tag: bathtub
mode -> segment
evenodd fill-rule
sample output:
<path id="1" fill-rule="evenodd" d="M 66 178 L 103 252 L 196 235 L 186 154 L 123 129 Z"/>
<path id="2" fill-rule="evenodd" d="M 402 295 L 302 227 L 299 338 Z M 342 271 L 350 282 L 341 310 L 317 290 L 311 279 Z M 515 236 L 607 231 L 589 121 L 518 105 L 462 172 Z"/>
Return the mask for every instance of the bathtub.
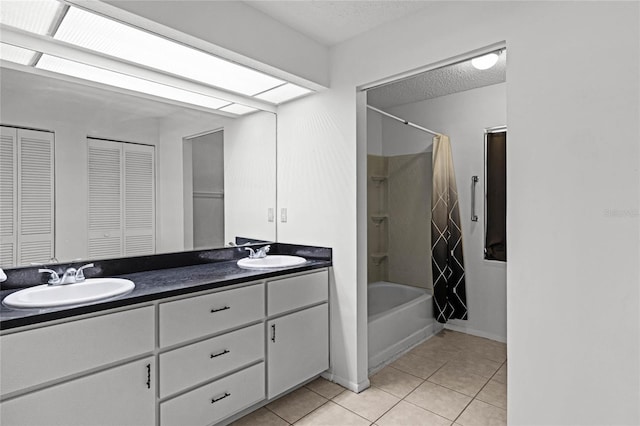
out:
<path id="1" fill-rule="evenodd" d="M 432 295 L 426 290 L 419 288 L 405 285 L 386 282 L 377 282 L 368 285 L 368 349 L 369 371 L 373 372 L 390 362 L 410 348 L 430 337 L 434 332 L 434 323 L 432 303 Z"/>

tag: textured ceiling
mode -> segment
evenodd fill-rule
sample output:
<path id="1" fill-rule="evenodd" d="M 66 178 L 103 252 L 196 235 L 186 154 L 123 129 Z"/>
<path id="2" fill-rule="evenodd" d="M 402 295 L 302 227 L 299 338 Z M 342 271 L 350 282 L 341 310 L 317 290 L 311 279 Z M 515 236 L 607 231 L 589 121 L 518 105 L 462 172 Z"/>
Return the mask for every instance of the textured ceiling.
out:
<path id="1" fill-rule="evenodd" d="M 337 44 L 389 21 L 395 20 L 429 6 L 430 1 L 348 1 L 326 1 L 322 0 L 310 1 L 301 1 L 260 0 L 243 2 L 316 41 L 327 46 L 331 46 Z"/>
<path id="2" fill-rule="evenodd" d="M 506 51 L 500 55 L 498 63 L 488 70 L 477 70 L 467 61 L 429 71 L 367 91 L 367 104 L 382 109 L 425 100 L 486 86 L 506 82 Z"/>

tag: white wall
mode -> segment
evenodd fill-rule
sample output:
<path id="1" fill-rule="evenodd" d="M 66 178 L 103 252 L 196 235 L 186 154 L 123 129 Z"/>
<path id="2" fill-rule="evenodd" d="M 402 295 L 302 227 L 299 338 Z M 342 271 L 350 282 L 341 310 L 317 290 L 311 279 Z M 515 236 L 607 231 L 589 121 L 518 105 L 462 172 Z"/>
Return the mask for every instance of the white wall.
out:
<path id="1" fill-rule="evenodd" d="M 358 296 L 366 290 L 366 279 L 355 251 L 363 246 L 357 235 L 358 219 L 366 221 L 366 203 L 356 203 L 356 191 L 365 191 L 360 156 L 366 155 L 366 130 L 356 133 L 356 87 L 505 40 L 509 51 L 507 97 L 510 145 L 508 156 L 508 233 L 509 237 L 508 290 L 509 423 L 514 425 L 565 424 L 640 424 L 639 270 L 638 220 L 635 216 L 611 217 L 609 210 L 637 212 L 640 192 L 638 139 L 639 3 L 588 2 L 444 2 L 345 42 L 332 50 L 332 90 L 279 108 L 279 195 L 290 209 L 292 221 L 281 228 L 282 240 L 333 246 L 335 275 L 332 320 L 334 372 L 350 382 L 364 382 L 359 364 L 366 363 L 357 335 L 364 333 Z"/>
<path id="2" fill-rule="evenodd" d="M 258 112 L 234 120 L 225 126 L 224 134 L 225 190 L 225 242 L 233 242 L 237 236 L 272 241 L 276 240 L 276 224 L 275 220 L 276 200 L 276 115 L 268 112 Z M 273 209 L 274 213 L 273 221 L 269 222 L 268 209 Z"/>
<path id="3" fill-rule="evenodd" d="M 324 246 L 333 248 L 333 273 L 330 284 L 331 304 L 331 358 L 333 379 L 352 389 L 368 387 L 366 352 L 366 333 L 364 341 L 364 352 L 358 343 L 358 298 L 356 268 L 357 257 L 356 246 L 356 190 L 355 179 L 356 147 L 355 143 L 356 125 L 355 92 L 354 88 L 343 91 L 332 90 L 282 106 L 278 111 L 278 208 L 288 208 L 288 222 L 278 224 L 278 240 L 284 242 Z"/>
<path id="4" fill-rule="evenodd" d="M 366 114 L 366 123 L 367 127 L 366 131 L 367 141 L 367 154 L 381 156 L 383 155 L 382 132 L 382 123 L 383 117 L 380 113 L 367 109 Z"/>
<path id="5" fill-rule="evenodd" d="M 430 129 L 446 134 L 450 137 L 459 198 L 463 236 L 467 298 L 469 317 L 467 321 L 455 320 L 448 323 L 449 328 L 505 342 L 507 337 L 506 298 L 506 263 L 484 260 L 484 212 L 483 208 L 484 168 L 484 128 L 506 124 L 506 83 L 503 83 L 386 109 L 389 113 Z M 382 135 L 383 155 L 388 156 L 413 154 L 432 150 L 432 136 L 387 117 L 382 117 Z M 477 201 L 475 213 L 479 216 L 478 222 L 471 222 L 471 178 L 475 175 L 481 178 L 476 190 Z"/>
<path id="6" fill-rule="evenodd" d="M 161 157 L 160 166 L 162 173 L 174 178 L 163 179 L 164 189 L 159 200 L 163 214 L 159 220 L 162 224 L 163 240 L 171 247 L 184 242 L 186 250 L 193 247 L 193 225 L 192 218 L 187 217 L 192 200 L 191 148 L 183 142 L 183 138 L 218 129 L 224 129 L 225 199 L 225 243 L 232 241 L 238 236 L 276 241 L 276 222 L 268 222 L 267 208 L 275 208 L 276 128 L 276 115 L 268 112 L 257 112 L 243 117 L 232 119 L 217 116 L 213 121 L 205 116 L 188 119 L 180 114 L 162 120 L 160 130 Z"/>
<path id="7" fill-rule="evenodd" d="M 220 247 L 225 245 L 224 234 L 224 153 L 223 149 L 224 137 L 224 131 L 217 131 L 191 139 L 192 157 L 192 164 L 193 196 L 192 200 L 193 220 L 193 245 L 195 249 L 205 249 L 213 247 Z"/>

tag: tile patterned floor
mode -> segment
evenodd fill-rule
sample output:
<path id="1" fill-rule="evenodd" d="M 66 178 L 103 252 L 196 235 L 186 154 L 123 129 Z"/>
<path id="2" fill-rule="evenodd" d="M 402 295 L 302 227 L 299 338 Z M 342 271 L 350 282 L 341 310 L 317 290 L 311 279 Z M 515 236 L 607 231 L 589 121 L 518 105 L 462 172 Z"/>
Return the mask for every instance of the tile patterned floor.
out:
<path id="1" fill-rule="evenodd" d="M 506 344 L 448 330 L 444 330 L 369 378 L 372 386 L 358 395 L 324 379 L 320 378 L 295 391 L 236 421 L 233 426 L 268 426 L 307 425 L 346 426 L 350 425 L 377 426 L 493 426 L 506 425 Z"/>

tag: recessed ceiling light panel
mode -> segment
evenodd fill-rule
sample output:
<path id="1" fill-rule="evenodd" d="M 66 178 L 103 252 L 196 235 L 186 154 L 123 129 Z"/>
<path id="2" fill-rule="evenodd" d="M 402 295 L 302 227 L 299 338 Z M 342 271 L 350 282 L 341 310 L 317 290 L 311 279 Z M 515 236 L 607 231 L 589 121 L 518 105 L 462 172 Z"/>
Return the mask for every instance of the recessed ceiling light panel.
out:
<path id="1" fill-rule="evenodd" d="M 39 61 L 36 67 L 45 70 L 63 74 L 82 79 L 100 83 L 137 92 L 143 93 L 181 102 L 200 106 L 212 109 L 218 109 L 229 104 L 229 102 L 212 97 L 189 91 L 161 84 L 92 66 L 56 57 L 48 55 L 43 55 Z"/>
<path id="2" fill-rule="evenodd" d="M 287 83 L 285 84 L 255 96 L 256 98 L 277 104 L 293 99 L 311 92 L 311 90 L 301 87 L 291 83 Z"/>
<path id="3" fill-rule="evenodd" d="M 0 59 L 24 65 L 30 65 L 32 62 L 37 52 L 30 50 L 26 49 L 3 43 L 0 43 Z"/>
<path id="4" fill-rule="evenodd" d="M 284 81 L 206 53 L 148 32 L 71 6 L 55 35 L 56 39 L 119 58 L 231 91 L 251 96 L 282 84 Z"/>
<path id="5" fill-rule="evenodd" d="M 257 109 L 243 105 L 234 103 L 234 104 L 229 105 L 219 109 L 221 111 L 227 112 L 239 115 L 242 115 L 257 111 Z"/>
<path id="6" fill-rule="evenodd" d="M 41 35 L 47 34 L 63 5 L 59 2 L 55 0 L 2 0 L 0 7 L 0 23 Z"/>

